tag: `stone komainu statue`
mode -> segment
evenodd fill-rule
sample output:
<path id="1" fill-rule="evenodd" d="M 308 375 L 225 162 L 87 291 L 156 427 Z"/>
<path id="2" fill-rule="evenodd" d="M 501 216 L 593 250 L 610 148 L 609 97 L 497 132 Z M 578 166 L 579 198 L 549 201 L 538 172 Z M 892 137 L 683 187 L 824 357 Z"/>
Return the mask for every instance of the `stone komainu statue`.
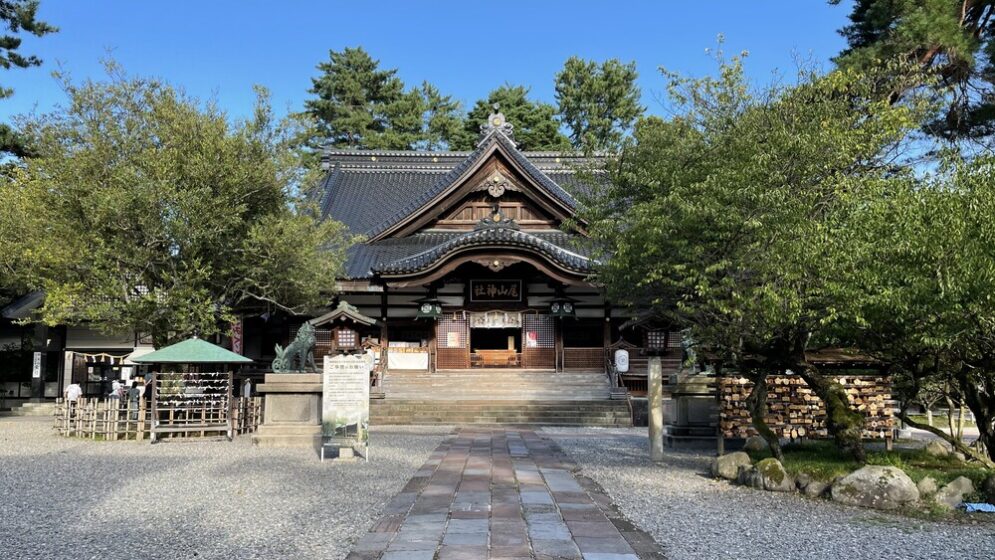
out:
<path id="1" fill-rule="evenodd" d="M 276 358 L 272 363 L 272 371 L 280 372 L 308 371 L 309 366 L 311 371 L 317 371 L 314 355 L 314 350 L 316 343 L 315 328 L 309 323 L 304 323 L 298 331 L 294 340 L 284 349 L 279 344 L 275 345 Z"/>

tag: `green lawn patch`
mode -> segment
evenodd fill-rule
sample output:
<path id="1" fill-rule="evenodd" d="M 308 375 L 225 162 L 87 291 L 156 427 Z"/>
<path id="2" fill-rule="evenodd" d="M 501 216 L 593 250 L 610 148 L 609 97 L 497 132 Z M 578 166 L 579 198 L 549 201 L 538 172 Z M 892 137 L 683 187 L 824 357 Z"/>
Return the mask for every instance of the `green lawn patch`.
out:
<path id="1" fill-rule="evenodd" d="M 941 486 L 960 476 L 964 476 L 972 480 L 976 488 L 993 472 L 976 463 L 963 463 L 951 457 L 936 457 L 929 455 L 920 449 L 896 449 L 892 451 L 872 450 L 867 451 L 867 463 L 873 465 L 894 466 L 904 471 L 915 483 L 928 476 L 932 476 Z M 848 455 L 840 452 L 832 442 L 824 441 L 808 441 L 783 446 L 785 470 L 794 476 L 804 472 L 816 479 L 830 481 L 836 477 L 847 475 L 861 466 Z M 769 451 L 751 452 L 751 458 L 756 461 L 770 456 Z"/>
<path id="2" fill-rule="evenodd" d="M 948 420 L 946 415 L 934 414 L 933 419 L 933 426 L 942 429 L 947 429 L 949 425 Z M 921 415 L 913 414 L 908 416 L 913 420 L 922 424 L 928 424 L 928 420 L 926 415 Z M 964 424 L 964 428 L 972 428 L 976 427 L 975 421 L 965 417 Z M 957 417 L 955 413 L 953 420 L 955 430 L 957 425 Z"/>

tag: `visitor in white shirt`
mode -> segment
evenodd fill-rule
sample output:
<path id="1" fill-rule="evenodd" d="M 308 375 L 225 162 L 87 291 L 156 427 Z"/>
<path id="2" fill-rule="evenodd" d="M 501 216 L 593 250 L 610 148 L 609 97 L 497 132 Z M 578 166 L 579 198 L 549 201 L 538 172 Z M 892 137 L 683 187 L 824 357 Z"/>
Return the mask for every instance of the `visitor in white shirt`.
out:
<path id="1" fill-rule="evenodd" d="M 79 384 L 75 382 L 69 385 L 65 391 L 65 397 L 67 402 L 74 403 L 82 396 L 82 389 Z"/>

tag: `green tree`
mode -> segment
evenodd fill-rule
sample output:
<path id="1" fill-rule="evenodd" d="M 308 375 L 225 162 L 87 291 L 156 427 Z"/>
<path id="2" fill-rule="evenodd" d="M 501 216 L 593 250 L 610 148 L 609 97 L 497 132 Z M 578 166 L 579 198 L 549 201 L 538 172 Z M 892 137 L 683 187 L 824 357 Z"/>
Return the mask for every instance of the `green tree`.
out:
<path id="1" fill-rule="evenodd" d="M 421 93 L 423 97 L 425 110 L 422 148 L 429 150 L 436 150 L 448 148 L 455 138 L 460 135 L 464 126 L 464 119 L 460 102 L 447 95 L 443 95 L 436 87 L 426 81 L 422 83 Z"/>
<path id="2" fill-rule="evenodd" d="M 641 93 L 636 81 L 638 75 L 634 61 L 624 65 L 619 59 L 606 60 L 600 64 L 572 56 L 556 76 L 555 87 L 559 118 L 570 130 L 570 137 L 573 147 L 587 151 L 610 150 L 618 148 L 624 136 L 644 110 L 639 102 Z"/>
<path id="3" fill-rule="evenodd" d="M 722 65 L 718 78 L 691 79 L 665 72 L 676 115 L 666 120 L 651 117 L 638 123 L 632 144 L 610 171 L 610 180 L 586 202 L 588 222 L 603 263 L 595 278 L 606 286 L 612 299 L 639 308 L 650 308 L 689 328 L 702 353 L 757 381 L 755 388 L 762 397 L 764 375 L 790 371 L 802 377 L 827 406 L 827 427 L 840 447 L 863 459 L 861 440 L 862 416 L 851 408 L 843 388 L 809 361 L 806 353 L 832 340 L 842 305 L 856 288 L 836 280 L 847 265 L 854 237 L 849 231 L 851 214 L 869 200 L 882 196 L 894 175 L 893 152 L 921 117 L 922 109 L 912 104 L 892 105 L 875 97 L 876 89 L 890 74 L 867 76 L 854 70 L 841 70 L 824 75 L 802 74 L 796 86 L 751 90 L 744 77 L 740 57 Z M 776 437 L 758 426 L 777 453 Z M 755 396 L 752 401 L 762 408 L 766 400 Z M 756 409 L 753 418 L 763 417 L 763 409 Z"/>
<path id="4" fill-rule="evenodd" d="M 323 139 L 335 147 L 407 149 L 419 139 L 421 116 L 423 112 L 420 93 L 406 92 L 402 81 L 397 75 L 397 69 L 380 70 L 379 61 L 374 59 L 361 47 L 330 51 L 330 60 L 317 65 L 321 75 L 312 79 L 312 88 L 308 91 L 316 97 L 305 101 L 305 109 L 316 121 Z"/>
<path id="5" fill-rule="evenodd" d="M 127 78 L 114 71 L 110 82 L 65 83 L 69 98 L 63 109 L 27 121 L 22 128 L 36 150 L 1 184 L 0 215 L 13 217 L 16 227 L 0 230 L 12 240 L 0 239 L 0 262 L 15 262 L 25 286 L 46 291 L 46 300 L 36 319 L 49 324 L 74 324 L 86 321 L 107 332 L 134 330 L 151 334 L 158 346 L 195 333 L 209 335 L 220 331 L 242 305 L 268 305 L 295 313 L 326 303 L 351 239 L 339 222 L 319 221 L 295 193 L 306 177 L 281 125 L 274 120 L 263 92 L 253 117 L 235 123 L 213 105 L 205 105 L 156 80 Z"/>
<path id="6" fill-rule="evenodd" d="M 995 122 L 995 21 L 995 0 L 856 0 L 849 16 L 851 23 L 840 31 L 849 44 L 837 59 L 839 65 L 869 68 L 879 64 L 881 60 L 904 59 L 926 68 L 934 79 L 902 90 L 889 91 L 893 101 L 901 98 L 910 91 L 926 89 L 943 105 L 939 116 L 929 121 L 924 128 L 927 133 L 947 140 L 975 140 L 991 148 Z"/>
<path id="7" fill-rule="evenodd" d="M 34 55 L 24 55 L 18 51 L 22 42 L 21 31 L 39 37 L 56 31 L 58 29 L 37 18 L 39 0 L 0 0 L 0 20 L 7 29 L 7 33 L 0 37 L 0 67 L 5 69 L 16 68 L 26 68 L 40 65 L 43 61 Z M 28 151 L 22 138 L 7 124 L 0 123 L 0 151 L 19 157 L 26 155 Z M 10 98 L 14 92 L 12 88 L 0 87 L 0 99 Z"/>
<path id="8" fill-rule="evenodd" d="M 854 234 L 873 241 L 855 245 L 854 264 L 846 282 L 862 286 L 865 291 L 849 300 L 860 309 L 854 333 L 863 346 L 892 367 L 905 392 L 905 402 L 914 401 L 937 385 L 955 384 L 954 390 L 943 389 L 945 396 L 954 391 L 974 414 L 987 457 L 964 445 L 959 439 L 910 417 L 906 406 L 898 412 L 906 423 L 932 432 L 965 453 L 995 465 L 995 306 L 991 305 L 995 287 L 995 236 L 991 218 L 995 213 L 995 157 L 989 154 L 966 161 L 948 158 L 933 175 L 893 184 L 887 197 L 864 207 L 853 224 Z"/>
<path id="9" fill-rule="evenodd" d="M 570 142 L 559 130 L 559 126 L 555 118 L 555 109 L 552 105 L 528 99 L 529 89 L 523 86 L 502 85 L 490 92 L 487 98 L 479 100 L 469 112 L 461 134 L 452 141 L 453 148 L 460 150 L 472 150 L 476 145 L 480 135 L 480 126 L 486 124 L 488 116 L 494 112 L 495 105 L 506 116 L 507 122 L 514 126 L 514 138 L 521 150 L 544 150 L 553 151 L 570 149 Z"/>

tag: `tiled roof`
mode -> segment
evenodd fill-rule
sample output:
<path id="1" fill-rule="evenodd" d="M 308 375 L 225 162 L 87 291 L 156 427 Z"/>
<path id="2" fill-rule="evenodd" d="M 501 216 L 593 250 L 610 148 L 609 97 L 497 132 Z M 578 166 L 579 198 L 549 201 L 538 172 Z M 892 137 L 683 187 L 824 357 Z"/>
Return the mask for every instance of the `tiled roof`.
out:
<path id="1" fill-rule="evenodd" d="M 423 251 L 396 260 L 382 262 L 374 265 L 373 272 L 381 274 L 393 274 L 418 272 L 457 251 L 478 247 L 488 247 L 492 246 L 525 248 L 545 256 L 565 269 L 580 273 L 588 273 L 591 269 L 591 262 L 589 258 L 534 234 L 522 231 L 512 227 L 495 226 L 481 228 L 455 236 Z"/>
<path id="2" fill-rule="evenodd" d="M 347 279 L 365 279 L 371 277 L 375 268 L 399 261 L 446 245 L 473 232 L 457 231 L 431 231 L 418 233 L 404 238 L 389 238 L 370 243 L 362 243 L 354 246 L 349 250 L 346 268 Z M 531 232 L 528 235 L 550 244 L 563 252 L 586 258 L 588 254 L 579 237 L 568 233 L 557 231 Z"/>
<path id="3" fill-rule="evenodd" d="M 591 161 L 580 157 L 552 152 L 519 152 L 505 135 L 495 131 L 473 152 L 329 150 L 323 155 L 328 172 L 316 194 L 323 217 L 342 221 L 353 233 L 372 237 L 415 212 L 449 186 L 495 143 L 499 143 L 534 181 L 555 198 L 572 209 L 576 206 L 576 199 L 570 192 L 584 187 L 576 178 L 575 167 Z"/>
<path id="4" fill-rule="evenodd" d="M 549 195 L 571 210 L 576 208 L 577 200 L 573 194 L 586 189 L 576 174 L 576 168 L 588 166 L 592 160 L 574 155 L 551 152 L 520 152 L 504 133 L 496 131 L 491 133 L 471 152 L 329 150 L 324 153 L 323 162 L 328 171 L 322 183 L 314 194 L 323 217 L 337 220 L 345 224 L 352 233 L 371 239 L 419 211 L 456 182 L 496 145 L 536 184 Z M 492 232 L 485 234 L 462 231 L 423 231 L 401 238 L 386 238 L 357 244 L 348 251 L 345 276 L 350 279 L 369 279 L 375 270 L 394 264 L 408 263 L 427 252 L 449 250 L 467 243 L 521 243 L 546 255 L 568 269 L 582 271 L 590 267 L 583 250 L 579 249 L 574 235 L 556 231 L 530 232 Z"/>

